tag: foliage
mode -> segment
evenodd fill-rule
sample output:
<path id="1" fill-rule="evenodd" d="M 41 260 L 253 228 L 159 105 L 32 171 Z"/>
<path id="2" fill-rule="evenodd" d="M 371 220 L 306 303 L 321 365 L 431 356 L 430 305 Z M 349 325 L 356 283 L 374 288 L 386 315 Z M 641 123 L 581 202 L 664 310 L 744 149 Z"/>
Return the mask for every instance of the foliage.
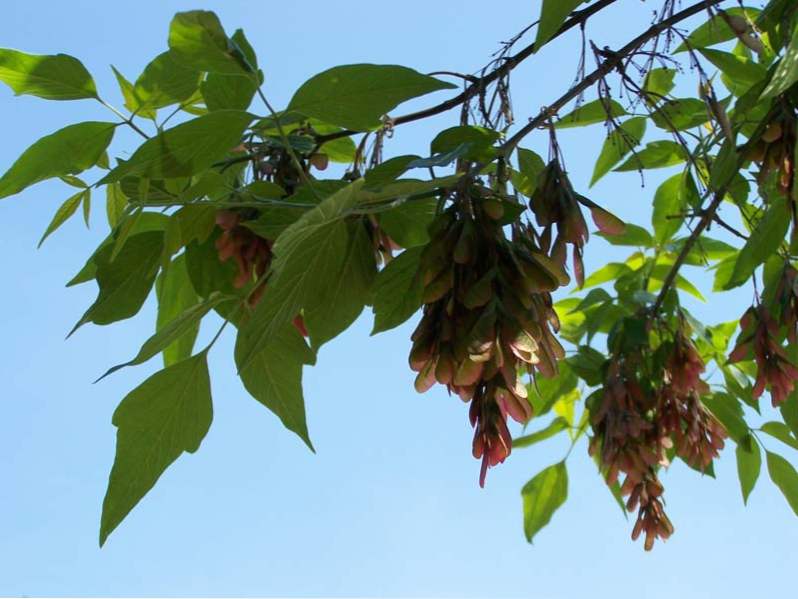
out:
<path id="1" fill-rule="evenodd" d="M 525 536 L 530 542 L 568 497 L 567 461 L 582 440 L 623 511 L 638 511 L 632 537 L 644 534 L 646 550 L 675 531 L 664 509 L 660 471 L 677 460 L 709 476 L 727 438 L 735 444 L 742 499 L 747 501 L 759 480 L 764 459 L 769 476 L 798 514 L 798 473 L 777 451 L 798 449 L 798 187 L 794 168 L 798 159 L 798 11 L 793 1 L 771 0 L 761 9 L 721 0 L 704 0 L 683 8 L 673 0 L 660 1 L 655 24 L 617 51 L 590 45 L 598 67 L 518 128 L 512 122 L 509 74 L 553 39 L 588 22 L 597 12 L 621 9 L 618 0 L 541 1 L 539 22 L 509 41 L 480 75 L 424 74 L 403 66 L 362 64 L 336 66 L 303 82 L 284 110 L 274 110 L 261 87 L 265 77 L 243 30 L 228 35 L 215 14 L 201 10 L 177 13 L 170 26 L 167 50 L 155 57 L 133 82 L 114 69 L 127 114 L 106 103 L 81 61 L 65 54 L 42 56 L 0 49 L 0 79 L 16 92 L 55 101 L 96 100 L 119 119 L 71 124 L 33 143 L 0 178 L 0 197 L 15 195 L 45 179 L 59 178 L 74 188 L 45 229 L 42 243 L 79 210 L 88 220 L 92 196 L 103 186 L 110 233 L 69 284 L 96 283 L 98 297 L 76 324 L 108 324 L 135 316 L 154 289 L 159 309 L 155 331 L 128 362 L 110 368 L 104 376 L 162 355 L 165 366 L 124 398 L 113 416 L 118 445 L 101 516 L 101 545 L 176 458 L 198 449 L 212 422 L 212 404 L 207 357 L 221 333 L 236 330 L 235 360 L 243 387 L 313 450 L 305 415 L 301 371 L 315 362 L 318 348 L 348 328 L 369 305 L 374 314 L 374 334 L 397 327 L 422 311 L 408 358 L 420 393 L 439 383 L 470 404 L 474 456 L 482 460 L 480 479 L 512 453 L 564 434 L 571 442 L 567 455 L 532 478 L 522 489 Z M 677 169 L 653 192 L 651 225 L 624 223 L 573 186 L 557 136 L 564 129 L 603 124 L 608 128 L 592 174 L 591 185 L 614 172 Z M 738 322 L 703 324 L 689 313 L 687 295 L 703 300 L 687 269 L 713 272 L 715 294 L 746 285 L 753 293 Z M 429 152 L 383 158 L 393 128 L 461 107 L 460 125 L 433 133 Z M 604 240 L 631 252 L 627 259 L 584 272 L 591 220 Z M 463 79 L 463 92 L 417 113 L 390 115 L 403 102 L 458 87 L 443 76 Z M 112 162 L 108 153 L 118 127 L 130 127 L 143 139 L 139 147 Z M 215 315 L 223 322 L 208 346 L 194 352 L 200 326 Z M 548 160 L 519 144 L 531 133 L 548 137 Z M 507 417 L 534 428 L 512 441 Z M 529 30 L 535 41 L 511 54 Z M 553 299 L 573 279 L 574 295 Z M 339 176 L 322 176 L 332 163 L 340 163 Z M 675 95 L 692 86 L 697 97 Z M 767 390 L 772 406 L 759 404 Z M 693 31 L 679 28 L 693 17 Z"/>

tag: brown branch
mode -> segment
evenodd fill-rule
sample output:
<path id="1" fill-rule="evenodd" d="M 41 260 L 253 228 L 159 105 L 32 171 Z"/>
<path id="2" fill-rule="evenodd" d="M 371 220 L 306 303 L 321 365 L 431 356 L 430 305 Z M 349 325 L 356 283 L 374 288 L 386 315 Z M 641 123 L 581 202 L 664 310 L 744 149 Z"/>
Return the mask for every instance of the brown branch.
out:
<path id="1" fill-rule="evenodd" d="M 655 24 L 604 60 L 601 65 L 553 103 L 541 111 L 539 115 L 531 120 L 501 146 L 500 153 L 506 155 L 510 153 L 525 136 L 543 125 L 568 103 L 618 67 L 622 65 L 623 61 L 643 45 L 680 22 L 699 13 L 703 10 L 720 3 L 724 0 L 703 0 Z"/>
<path id="2" fill-rule="evenodd" d="M 391 123 L 396 126 L 420 120 L 446 112 L 463 104 L 478 94 L 481 90 L 510 72 L 517 66 L 536 52 L 536 44 L 532 43 L 504 61 L 499 67 L 482 77 L 477 78 L 460 94 L 439 104 L 426 109 L 394 118 Z M 594 4 L 582 10 L 573 12 L 569 18 L 549 41 L 558 37 L 577 26 L 583 26 L 590 17 L 618 0 L 600 0 Z M 318 145 L 337 139 L 354 135 L 363 132 L 346 129 L 341 131 L 316 137 Z"/>

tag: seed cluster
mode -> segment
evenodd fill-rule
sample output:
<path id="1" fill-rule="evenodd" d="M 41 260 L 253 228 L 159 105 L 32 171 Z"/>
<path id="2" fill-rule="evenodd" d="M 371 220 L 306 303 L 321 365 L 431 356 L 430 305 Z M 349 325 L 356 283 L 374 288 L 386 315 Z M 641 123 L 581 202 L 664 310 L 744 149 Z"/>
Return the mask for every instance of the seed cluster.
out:
<path id="1" fill-rule="evenodd" d="M 416 390 L 424 393 L 437 382 L 470 403 L 470 421 L 475 428 L 473 456 L 482 459 L 480 485 L 484 485 L 487 469 L 505 460 L 511 450 L 511 441 L 506 422 L 507 416 L 524 423 L 533 415 L 522 375 L 537 370 L 546 377 L 557 373 L 557 362 L 565 354 L 553 333 L 559 329 L 559 322 L 552 306 L 551 292 L 570 280 L 562 266 L 542 252 L 530 227 L 518 226 L 510 241 L 498 220 L 502 212 L 492 190 L 475 185 L 460 192 L 452 205 L 440 214 L 431 226 L 431 240 L 421 256 L 419 274 L 424 286 L 422 319 L 412 336 L 413 344 L 409 359 L 411 368 L 417 373 Z"/>

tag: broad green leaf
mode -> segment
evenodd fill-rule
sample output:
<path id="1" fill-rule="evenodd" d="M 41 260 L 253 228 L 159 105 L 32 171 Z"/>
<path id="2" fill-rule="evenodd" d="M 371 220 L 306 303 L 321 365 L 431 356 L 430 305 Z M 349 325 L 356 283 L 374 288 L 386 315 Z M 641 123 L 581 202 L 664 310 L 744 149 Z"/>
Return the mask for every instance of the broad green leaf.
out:
<path id="1" fill-rule="evenodd" d="M 365 173 L 365 187 L 368 189 L 375 189 L 394 181 L 409 169 L 413 162 L 421 158 L 416 155 L 402 155 L 388 159 Z"/>
<path id="2" fill-rule="evenodd" d="M 728 282 L 724 285 L 724 289 L 731 289 L 741 285 L 748 281 L 756 268 L 777 251 L 784 239 L 790 223 L 790 210 L 783 197 L 777 197 L 773 201 L 765 214 L 751 234 L 745 245 L 739 252 Z"/>
<path id="3" fill-rule="evenodd" d="M 554 513 L 566 501 L 568 490 L 568 477 L 565 463 L 564 461 L 548 467 L 526 483 L 522 490 L 524 521 L 524 530 L 527 541 L 531 543 L 534 537 L 542 528 L 548 524 Z"/>
<path id="4" fill-rule="evenodd" d="M 528 400 L 532 406 L 534 415 L 537 419 L 549 412 L 557 400 L 570 394 L 579 393 L 577 387 L 578 379 L 567 362 L 561 361 L 558 366 L 558 372 L 554 377 L 546 378 L 538 375 L 527 387 L 528 391 Z"/>
<path id="5" fill-rule="evenodd" d="M 666 140 L 652 142 L 647 144 L 643 150 L 634 154 L 625 162 L 614 170 L 619 172 L 661 168 L 676 165 L 685 162 L 687 158 L 687 154 L 683 147 L 675 142 Z"/>
<path id="6" fill-rule="evenodd" d="M 674 89 L 674 81 L 677 71 L 670 68 L 654 68 L 647 72 L 644 82 L 643 90 L 654 96 L 646 100 L 652 103 L 657 103 Z"/>
<path id="7" fill-rule="evenodd" d="M 194 10 L 176 14 L 171 23 L 169 33 L 169 47 L 175 61 L 184 67 L 198 71 L 206 71 L 210 73 L 233 74 L 244 74 L 248 72 L 245 61 L 239 56 L 230 40 L 227 36 L 217 16 L 211 11 Z"/>
<path id="8" fill-rule="evenodd" d="M 772 77 L 770 82 L 761 95 L 761 100 L 774 97 L 782 93 L 793 85 L 798 79 L 798 26 L 793 31 L 791 41 L 784 55 L 780 60 Z"/>
<path id="9" fill-rule="evenodd" d="M 761 426 L 761 430 L 771 436 L 777 439 L 783 443 L 793 448 L 798 450 L 798 440 L 793 435 L 789 427 L 783 423 L 775 421 L 765 423 Z"/>
<path id="10" fill-rule="evenodd" d="M 627 265 L 623 263 L 609 263 L 591 274 L 585 281 L 582 289 L 585 289 L 617 279 L 623 275 L 632 272 L 632 269 Z"/>
<path id="11" fill-rule="evenodd" d="M 163 233 L 158 230 L 131 235 L 114 260 L 110 261 L 114 246 L 110 244 L 103 246 L 93 260 L 96 267 L 96 277 L 99 288 L 98 297 L 75 326 L 72 332 L 89 321 L 99 325 L 108 324 L 134 316 L 140 309 L 152 288 L 158 269 L 163 246 Z"/>
<path id="12" fill-rule="evenodd" d="M 155 484 L 163 472 L 184 452 L 195 453 L 210 427 L 212 419 L 212 403 L 206 353 L 204 352 L 154 374 L 124 398 L 114 413 L 112 422 L 118 428 L 116 454 L 103 504 L 100 531 L 100 546 L 104 544 L 108 536 Z"/>
<path id="13" fill-rule="evenodd" d="M 155 180 L 194 175 L 209 167 L 240 143 L 243 132 L 254 117 L 246 112 L 235 110 L 219 110 L 175 126 L 146 141 L 136 150 L 128 161 L 122 163 L 106 175 L 100 183 L 106 183 L 118 181 L 124 177 L 134 175 Z"/>
<path id="14" fill-rule="evenodd" d="M 242 337 L 239 336 L 235 351 L 236 362 L 239 368 L 239 375 L 247 391 L 257 400 L 279 417 L 285 427 L 295 433 L 314 451 L 308 432 L 301 381 L 303 364 L 313 364 L 315 358 L 302 337 L 290 323 L 278 331 L 275 341 L 256 354 L 249 364 L 242 366 Z"/>
<path id="15" fill-rule="evenodd" d="M 331 274 L 340 272 L 350 242 L 348 228 L 343 218 L 358 202 L 363 183 L 362 179 L 349 185 L 326 199 L 313 209 L 308 211 L 278 237 L 273 247 L 272 275 L 263 298 L 257 306 L 251 317 L 239 332 L 238 366 L 240 370 L 249 366 L 256 356 L 273 342 L 275 335 L 293 319 L 308 302 L 326 286 L 331 284 Z"/>
<path id="16" fill-rule="evenodd" d="M 745 421 L 742 408 L 739 402 L 733 397 L 725 393 L 714 393 L 714 394 L 703 397 L 702 401 L 710 411 L 724 427 L 734 441 L 739 444 L 749 434 L 748 427 Z"/>
<path id="17" fill-rule="evenodd" d="M 624 232 L 618 235 L 612 235 L 600 232 L 597 234 L 612 245 L 621 246 L 648 247 L 652 247 L 655 245 L 650 233 L 642 227 L 629 223 L 625 223 Z"/>
<path id="18" fill-rule="evenodd" d="M 85 195 L 91 193 L 87 190 L 82 190 L 71 196 L 59 207 L 38 244 L 39 248 L 48 236 L 55 231 L 74 214 L 81 203 Z"/>
<path id="19" fill-rule="evenodd" d="M 680 131 L 700 126 L 709 121 L 710 117 L 705 102 L 695 98 L 679 98 L 666 101 L 658 106 L 652 114 L 652 120 L 657 127 L 669 131 Z"/>
<path id="20" fill-rule="evenodd" d="M 33 55 L 11 49 L 0 49 L 0 80 L 8 85 L 18 95 L 27 94 L 51 100 L 71 100 L 91 98 L 98 98 L 95 84 L 90 74 L 79 60 L 71 56 L 63 54 L 51 55 Z"/>
<path id="21" fill-rule="evenodd" d="M 750 434 L 746 434 L 737 445 L 735 453 L 736 453 L 737 468 L 743 499 L 746 504 L 749 496 L 755 486 L 759 476 L 761 468 L 761 452 L 758 444 Z"/>
<path id="22" fill-rule="evenodd" d="M 325 272 L 325 280 L 319 281 L 318 290 L 304 302 L 304 319 L 312 345 L 316 349 L 338 335 L 355 321 L 370 300 L 371 288 L 377 273 L 374 249 L 371 240 L 362 220 L 347 223 L 348 231 L 348 243 L 338 270 Z"/>
<path id="23" fill-rule="evenodd" d="M 256 80 L 251 77 L 211 73 L 200 85 L 201 94 L 209 111 L 213 111 L 226 109 L 245 110 L 249 107 L 258 88 Z"/>
<path id="24" fill-rule="evenodd" d="M 736 35 L 727 22 L 720 14 L 716 14 L 696 29 L 688 36 L 686 41 L 678 46 L 674 52 L 677 53 L 686 51 L 690 48 L 695 49 L 703 48 L 735 39 Z M 750 18 L 753 22 L 760 11 L 758 8 L 742 7 L 733 7 L 725 10 L 726 14 L 733 17 L 739 17 Z"/>
<path id="25" fill-rule="evenodd" d="M 312 77 L 297 90 L 287 108 L 331 124 L 355 130 L 366 131 L 378 126 L 382 117 L 404 101 L 443 89 L 451 89 L 455 86 L 417 72 L 405 67 L 393 65 L 355 64 L 335 67 Z"/>
<path id="26" fill-rule="evenodd" d="M 569 427 L 568 421 L 562 417 L 557 417 L 548 425 L 544 428 L 533 433 L 517 438 L 513 439 L 512 447 L 515 449 L 528 447 L 550 438 L 565 430 Z"/>
<path id="27" fill-rule="evenodd" d="M 406 202 L 395 208 L 380 213 L 379 218 L 380 225 L 397 244 L 404 248 L 408 248 L 426 244 L 429 240 L 428 228 L 434 219 L 438 203 L 433 199 L 420 199 Z"/>
<path id="28" fill-rule="evenodd" d="M 727 52 L 711 49 L 701 49 L 700 52 L 717 68 L 726 76 L 724 83 L 734 95 L 741 96 L 750 88 L 764 79 L 767 74 L 767 69 L 761 64 L 757 63 L 750 59 Z"/>
<path id="29" fill-rule="evenodd" d="M 782 492 L 795 514 L 798 515 L 798 473 L 795 469 L 787 460 L 780 456 L 770 452 L 766 452 L 768 471 L 771 479 Z"/>
<path id="30" fill-rule="evenodd" d="M 116 125 L 112 123 L 102 122 L 86 122 L 68 126 L 38 140 L 26 150 L 0 179 L 0 198 L 16 194 L 33 184 L 50 178 L 79 173 L 95 165 L 111 141 Z"/>
<path id="31" fill-rule="evenodd" d="M 598 99 L 587 103 L 578 107 L 566 115 L 556 122 L 555 127 L 560 129 L 585 126 L 593 124 L 605 122 L 611 118 L 615 118 L 623 116 L 627 114 L 626 110 L 616 101 L 611 99 L 607 100 Z"/>
<path id="32" fill-rule="evenodd" d="M 611 132 L 605 140 L 599 157 L 595 165 L 590 184 L 591 187 L 606 174 L 636 147 L 640 144 L 645 133 L 647 119 L 643 117 L 634 117 L 621 124 L 619 128 Z"/>
<path id="33" fill-rule="evenodd" d="M 113 229 L 119 224 L 125 211 L 128 201 L 121 189 L 120 182 L 115 182 L 110 184 L 106 185 L 106 213 L 109 226 Z"/>
<path id="34" fill-rule="evenodd" d="M 568 16 L 575 8 L 581 4 L 584 0 L 543 0 L 538 25 L 537 33 L 535 43 L 535 52 L 539 51 L 557 32 L 566 20 Z"/>
<path id="35" fill-rule="evenodd" d="M 184 252 L 172 261 L 167 268 L 160 273 L 156 280 L 156 295 L 158 302 L 158 308 L 156 326 L 157 333 L 163 331 L 182 314 L 198 303 L 201 299 L 194 289 L 189 276 L 186 263 L 186 256 Z M 164 366 L 169 366 L 189 357 L 192 353 L 195 341 L 199 332 L 199 320 L 184 333 L 168 345 L 162 350 Z M 212 302 L 210 297 L 205 303 Z"/>
<path id="36" fill-rule="evenodd" d="M 378 274 L 375 282 L 373 307 L 374 317 L 374 325 L 372 335 L 394 328 L 405 322 L 421 307 L 423 287 L 417 273 L 423 247 L 414 247 L 407 250 L 389 262 L 385 268 Z"/>
<path id="37" fill-rule="evenodd" d="M 134 84 L 132 92 L 139 105 L 147 108 L 156 109 L 185 102 L 197 92 L 200 80 L 200 74 L 198 70 L 181 66 L 175 61 L 173 52 L 164 52 L 151 61 L 145 68 Z"/>
<path id="38" fill-rule="evenodd" d="M 690 176 L 688 171 L 673 176 L 662 183 L 656 191 L 653 205 L 652 222 L 655 240 L 660 244 L 668 242 L 679 229 L 684 219 L 684 213 L 688 207 L 685 201 L 685 195 L 681 192 L 685 185 L 685 179 Z"/>
<path id="39" fill-rule="evenodd" d="M 207 300 L 201 301 L 185 310 L 176 317 L 158 328 L 157 332 L 144 342 L 137 355 L 129 361 L 112 367 L 101 376 L 98 381 L 125 367 L 144 363 L 187 335 L 195 336 L 200 322 L 212 309 L 230 297 L 215 293 L 210 296 Z M 191 347 L 187 353 L 191 354 Z"/>
<path id="40" fill-rule="evenodd" d="M 534 151 L 524 148 L 518 148 L 517 152 L 518 158 L 518 173 L 512 173 L 512 182 L 514 187 L 520 192 L 528 197 L 532 195 L 537 187 L 539 175 L 545 169 L 545 164 L 542 158 Z"/>

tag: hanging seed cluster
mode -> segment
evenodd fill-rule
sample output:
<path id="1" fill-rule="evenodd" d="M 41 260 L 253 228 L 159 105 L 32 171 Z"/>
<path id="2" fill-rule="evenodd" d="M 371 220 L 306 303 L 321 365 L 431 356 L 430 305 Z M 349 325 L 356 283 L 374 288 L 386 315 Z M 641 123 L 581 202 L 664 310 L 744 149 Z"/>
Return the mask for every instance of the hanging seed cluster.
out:
<path id="1" fill-rule="evenodd" d="M 552 303 L 551 292 L 570 281 L 565 269 L 541 250 L 530 228 L 518 225 L 509 241 L 499 221 L 502 215 L 501 202 L 490 189 L 476 184 L 458 192 L 452 204 L 438 216 L 430 228 L 431 240 L 421 256 L 419 274 L 423 283 L 423 316 L 412 337 L 413 344 L 409 360 L 411 368 L 418 373 L 415 388 L 424 393 L 437 382 L 470 404 L 469 416 L 474 429 L 473 456 L 481 460 L 480 485 L 484 485 L 487 469 L 505 460 L 511 450 L 511 439 L 507 426 L 507 416 L 524 423 L 533 415 L 522 376 L 535 370 L 546 376 L 554 375 L 564 350 L 553 334 L 560 328 Z"/>
<path id="2" fill-rule="evenodd" d="M 749 153 L 749 158 L 761 166 L 757 178 L 760 185 L 767 181 L 771 175 L 775 175 L 777 186 L 787 197 L 791 197 L 794 184 L 795 170 L 796 135 L 796 120 L 795 111 L 786 98 L 782 97 L 783 104 L 782 109 L 770 122 L 766 127 L 759 140 L 753 146 Z"/>
<path id="3" fill-rule="evenodd" d="M 629 511 L 639 510 L 632 534 L 634 541 L 645 532 L 644 548 L 649 551 L 657 538 L 665 540 L 673 533 L 674 527 L 664 511 L 663 488 L 657 474 L 659 467 L 668 465 L 675 454 L 697 469 L 706 470 L 723 447 L 726 434 L 722 427 L 700 402 L 700 395 L 709 391 L 706 383 L 700 378 L 705 366 L 695 347 L 686 335 L 679 329 L 671 341 L 661 345 L 654 357 L 645 350 L 611 356 L 598 403 L 591 411 L 591 422 L 594 433 L 589 448 L 590 455 L 597 455 L 606 472 L 607 483 L 614 486 L 622 473 L 621 494 L 628 497 L 626 506 Z"/>

